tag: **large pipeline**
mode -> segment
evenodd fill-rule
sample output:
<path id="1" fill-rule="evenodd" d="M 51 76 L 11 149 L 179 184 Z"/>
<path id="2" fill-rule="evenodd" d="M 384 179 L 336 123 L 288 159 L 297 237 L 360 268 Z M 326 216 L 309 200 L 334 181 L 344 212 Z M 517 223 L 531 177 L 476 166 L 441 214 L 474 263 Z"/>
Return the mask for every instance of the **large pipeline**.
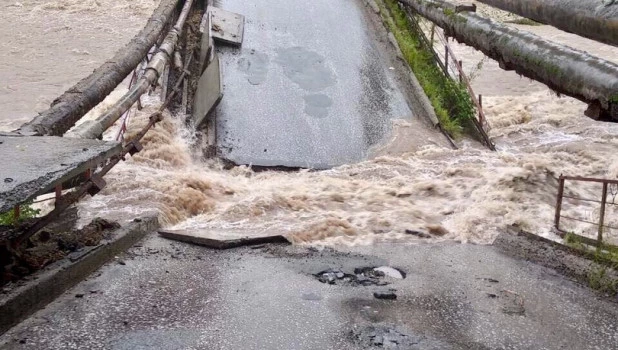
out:
<path id="1" fill-rule="evenodd" d="M 40 114 L 31 121 L 21 126 L 17 132 L 28 135 L 43 135 L 60 136 L 70 129 L 81 117 L 98 104 L 118 86 L 133 70 L 141 61 L 160 38 L 167 24 L 170 20 L 180 0 L 161 0 L 160 4 L 139 34 L 134 37 L 125 47 L 121 49 L 109 60 L 97 69 L 89 76 L 81 80 L 53 102 L 50 108 Z"/>
<path id="2" fill-rule="evenodd" d="M 519 0 L 515 1 L 509 0 L 478 0 L 479 2 L 546 24 L 553 26 L 559 29 L 611 45 L 618 46 L 618 3 L 606 0 Z"/>
<path id="3" fill-rule="evenodd" d="M 129 91 L 103 115 L 94 120 L 85 122 L 77 127 L 65 136 L 69 137 L 94 139 L 101 136 L 103 132 L 113 125 L 133 104 L 135 104 L 141 95 L 148 91 L 149 88 L 156 83 L 166 66 L 172 60 L 176 45 L 181 35 L 185 22 L 192 7 L 193 0 L 186 0 L 175 25 L 170 31 L 156 53 L 150 61 L 143 74 Z"/>
<path id="4" fill-rule="evenodd" d="M 460 8 L 448 2 L 440 0 L 398 0 L 445 30 L 445 34 L 481 51 L 491 58 L 497 60 L 504 69 L 514 70 L 519 74 L 543 83 L 558 93 L 574 97 L 589 104 L 587 115 L 593 118 L 609 118 L 618 119 L 616 104 L 618 103 L 618 65 L 575 49 L 546 40 L 536 35 L 510 27 L 478 15 L 473 12 L 456 12 Z"/>

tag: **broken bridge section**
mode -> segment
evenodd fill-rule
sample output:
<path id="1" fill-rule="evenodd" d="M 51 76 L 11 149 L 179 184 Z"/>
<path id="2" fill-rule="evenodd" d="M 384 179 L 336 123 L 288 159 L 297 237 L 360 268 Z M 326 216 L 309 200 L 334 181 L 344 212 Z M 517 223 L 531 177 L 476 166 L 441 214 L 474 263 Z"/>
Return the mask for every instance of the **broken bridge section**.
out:
<path id="1" fill-rule="evenodd" d="M 0 135 L 0 154 L 3 160 L 3 164 L 0 168 L 0 213 L 6 212 L 18 205 L 28 201 L 42 194 L 48 193 L 58 186 L 94 168 L 99 164 L 121 152 L 122 148 L 119 143 L 85 139 L 71 139 L 59 137 L 33 136 L 25 136 L 4 133 Z"/>
<path id="2" fill-rule="evenodd" d="M 373 28 L 368 28 L 365 11 L 359 2 L 322 0 L 307 2 L 284 0 L 260 0 L 250 3 L 238 0 L 221 0 L 218 5 L 223 10 L 244 15 L 245 19 L 242 48 L 217 46 L 221 64 L 225 97 L 216 109 L 216 145 L 220 156 L 235 163 L 268 166 L 323 168 L 363 160 L 371 147 L 381 142 L 390 132 L 392 119 L 412 119 L 412 114 L 402 94 L 396 86 L 394 78 L 372 35 Z"/>

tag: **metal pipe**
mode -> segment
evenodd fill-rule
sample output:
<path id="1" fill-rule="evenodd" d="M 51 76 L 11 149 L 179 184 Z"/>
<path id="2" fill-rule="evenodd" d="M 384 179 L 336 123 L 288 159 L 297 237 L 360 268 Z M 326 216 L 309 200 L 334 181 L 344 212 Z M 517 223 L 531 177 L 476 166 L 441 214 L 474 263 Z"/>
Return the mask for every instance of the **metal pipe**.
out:
<path id="1" fill-rule="evenodd" d="M 160 4 L 148 21 L 145 27 L 125 47 L 120 50 L 110 59 L 98 68 L 90 75 L 80 81 L 55 100 L 51 107 L 20 127 L 17 132 L 27 135 L 41 135 L 60 136 L 69 130 L 85 114 L 102 101 L 125 79 L 154 45 L 159 41 L 162 33 L 175 10 L 179 0 L 162 0 Z"/>
<path id="2" fill-rule="evenodd" d="M 156 53 L 150 61 L 144 73 L 133 87 L 103 115 L 92 121 L 85 122 L 66 135 L 67 137 L 78 138 L 86 138 L 91 139 L 98 138 L 122 116 L 150 87 L 156 83 L 166 66 L 171 60 L 174 53 L 175 47 L 182 32 L 185 22 L 192 7 L 193 0 L 187 0 L 184 5 L 182 10 L 175 25 L 170 31 Z"/>
<path id="3" fill-rule="evenodd" d="M 567 0 L 478 0 L 479 2 L 543 23 L 553 26 L 559 29 L 579 35 L 593 40 L 612 45 L 618 46 L 618 4 L 605 4 L 601 1 Z"/>
<path id="4" fill-rule="evenodd" d="M 610 108 L 618 98 L 618 65 L 575 49 L 546 40 L 536 35 L 513 28 L 470 12 L 459 12 L 456 6 L 446 1 L 438 0 L 398 0 L 402 3 L 409 6 L 422 16 L 442 27 L 447 35 L 479 50 L 500 63 L 502 67 L 543 83 L 555 91 L 581 100 L 593 106 L 599 106 L 603 117 L 612 117 L 618 119 L 618 108 Z"/>

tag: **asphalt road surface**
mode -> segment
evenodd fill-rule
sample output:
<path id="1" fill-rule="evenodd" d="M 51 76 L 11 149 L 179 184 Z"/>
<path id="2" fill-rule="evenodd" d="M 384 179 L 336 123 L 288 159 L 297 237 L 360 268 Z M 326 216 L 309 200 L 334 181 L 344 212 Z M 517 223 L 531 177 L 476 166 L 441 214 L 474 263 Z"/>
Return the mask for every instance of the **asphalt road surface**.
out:
<path id="1" fill-rule="evenodd" d="M 220 49 L 223 74 L 224 97 L 217 111 L 217 145 L 222 157 L 239 164 L 320 168 L 325 168 L 362 160 L 367 157 L 369 148 L 388 138 L 393 118 L 408 120 L 415 118 L 395 80 L 395 74 L 386 59 L 382 43 L 375 40 L 372 27 L 366 17 L 368 12 L 360 0 L 258 0 L 249 2 L 240 0 L 221 0 L 218 5 L 226 10 L 246 15 L 244 43 L 241 48 L 224 47 Z"/>
<path id="2" fill-rule="evenodd" d="M 618 342 L 618 309 L 615 302 L 601 299 L 589 289 L 572 282 L 552 270 L 505 256 L 492 247 L 453 243 L 412 245 L 392 244 L 319 251 L 309 248 L 279 245 L 218 251 L 163 239 L 154 235 L 104 267 L 41 311 L 0 337 L 0 349 L 367 349 L 613 349 Z M 405 272 L 406 279 L 382 278 L 388 285 L 353 285 L 341 279 L 332 284 L 321 282 L 313 275 L 330 268 L 352 275 L 357 267 L 391 266 Z M 374 298 L 373 292 L 388 292 L 395 289 L 397 300 L 382 300 Z"/>

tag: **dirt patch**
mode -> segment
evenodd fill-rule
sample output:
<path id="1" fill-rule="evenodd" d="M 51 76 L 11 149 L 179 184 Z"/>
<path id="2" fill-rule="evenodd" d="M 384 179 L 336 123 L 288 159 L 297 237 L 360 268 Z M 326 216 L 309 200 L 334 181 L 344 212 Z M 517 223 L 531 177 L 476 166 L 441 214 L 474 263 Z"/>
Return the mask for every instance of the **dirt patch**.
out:
<path id="1" fill-rule="evenodd" d="M 118 223 L 99 218 L 95 218 L 91 223 L 78 230 L 71 229 L 63 230 L 61 225 L 55 228 L 42 230 L 25 242 L 20 250 L 12 252 L 5 246 L 0 246 L 0 263 L 2 267 L 2 275 L 0 281 L 0 286 L 17 281 L 37 271 L 54 262 L 64 258 L 69 254 L 89 246 L 96 246 L 104 239 L 110 239 L 114 231 L 121 227 Z"/>

